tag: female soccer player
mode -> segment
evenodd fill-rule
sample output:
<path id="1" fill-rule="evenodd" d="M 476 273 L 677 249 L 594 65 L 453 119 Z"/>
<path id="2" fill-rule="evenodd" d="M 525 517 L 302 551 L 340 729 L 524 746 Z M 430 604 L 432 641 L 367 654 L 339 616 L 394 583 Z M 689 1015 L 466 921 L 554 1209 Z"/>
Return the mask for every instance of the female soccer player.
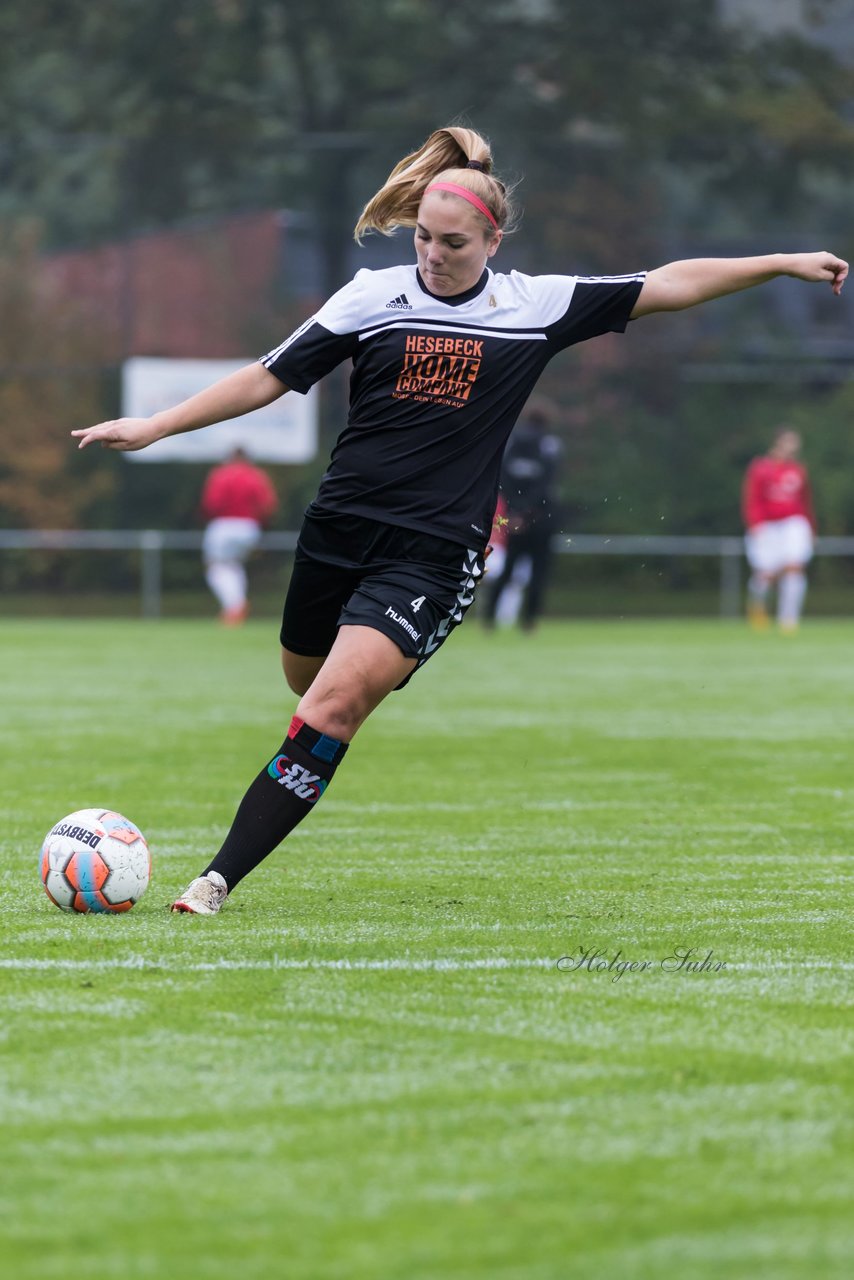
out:
<path id="1" fill-rule="evenodd" d="M 807 469 L 799 459 L 801 441 L 799 433 L 786 425 L 777 429 L 767 455 L 753 459 L 746 472 L 742 492 L 742 510 L 746 529 L 745 544 L 747 558 L 752 571 L 748 586 L 748 616 L 752 626 L 761 630 L 768 626 L 767 599 L 773 584 L 777 586 L 777 623 L 781 632 L 794 632 L 798 628 L 807 586 L 806 567 L 812 556 L 816 524 Z"/>
<path id="2" fill-rule="evenodd" d="M 121 419 L 74 431 L 80 443 L 127 451 L 264 406 L 289 389 L 301 394 L 341 362 L 351 360 L 350 411 L 315 499 L 306 512 L 284 610 L 281 634 L 285 678 L 300 699 L 284 742 L 250 785 L 218 854 L 172 905 L 178 911 L 213 915 L 236 886 L 309 813 L 328 785 L 362 722 L 391 691 L 402 687 L 463 619 L 483 570 L 505 442 L 540 374 L 558 351 L 653 312 L 679 310 L 785 275 L 842 288 L 849 266 L 830 252 L 680 261 L 646 272 L 604 277 L 497 275 L 489 266 L 514 218 L 507 191 L 495 175 L 488 141 L 470 129 L 454 127 L 436 130 L 418 150 L 402 159 L 362 212 L 355 234 L 415 227 L 415 263 L 377 271 L 361 270 L 310 319 L 270 353 L 174 408 L 145 419 Z"/>

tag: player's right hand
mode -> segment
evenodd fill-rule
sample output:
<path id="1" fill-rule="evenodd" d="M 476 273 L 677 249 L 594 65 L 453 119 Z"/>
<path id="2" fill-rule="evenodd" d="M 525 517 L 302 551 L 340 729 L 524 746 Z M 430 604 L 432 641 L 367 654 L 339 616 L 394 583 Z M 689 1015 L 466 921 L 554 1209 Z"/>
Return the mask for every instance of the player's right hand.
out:
<path id="1" fill-rule="evenodd" d="M 123 418 L 109 421 L 86 428 L 72 430 L 70 435 L 78 439 L 78 448 L 82 449 L 91 444 L 99 444 L 103 448 L 121 451 L 134 451 L 139 450 L 159 439 L 162 433 L 158 431 L 151 418 Z"/>

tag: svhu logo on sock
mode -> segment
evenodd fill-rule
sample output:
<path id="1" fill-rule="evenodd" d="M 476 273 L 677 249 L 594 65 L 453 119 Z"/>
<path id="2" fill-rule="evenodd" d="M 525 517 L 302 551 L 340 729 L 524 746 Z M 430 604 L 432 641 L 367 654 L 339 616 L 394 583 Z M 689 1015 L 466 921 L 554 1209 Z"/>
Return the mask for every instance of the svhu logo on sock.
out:
<path id="1" fill-rule="evenodd" d="M 267 772 L 273 779 L 300 798 L 312 803 L 316 802 L 326 789 L 327 781 L 312 773 L 301 765 L 284 755 L 278 755 L 268 765 Z"/>

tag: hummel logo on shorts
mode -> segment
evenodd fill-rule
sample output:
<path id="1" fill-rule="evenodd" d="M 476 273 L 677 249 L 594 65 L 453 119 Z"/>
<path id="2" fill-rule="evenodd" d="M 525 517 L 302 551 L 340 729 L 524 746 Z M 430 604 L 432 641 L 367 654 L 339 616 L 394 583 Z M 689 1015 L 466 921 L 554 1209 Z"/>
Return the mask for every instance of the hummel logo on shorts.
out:
<path id="1" fill-rule="evenodd" d="M 420 640 L 420 632 L 404 617 L 397 613 L 390 604 L 386 610 L 385 616 L 390 618 L 405 629 L 416 643 Z"/>
<path id="2" fill-rule="evenodd" d="M 405 309 L 412 310 L 413 308 L 404 293 L 390 301 L 386 305 L 386 309 Z"/>

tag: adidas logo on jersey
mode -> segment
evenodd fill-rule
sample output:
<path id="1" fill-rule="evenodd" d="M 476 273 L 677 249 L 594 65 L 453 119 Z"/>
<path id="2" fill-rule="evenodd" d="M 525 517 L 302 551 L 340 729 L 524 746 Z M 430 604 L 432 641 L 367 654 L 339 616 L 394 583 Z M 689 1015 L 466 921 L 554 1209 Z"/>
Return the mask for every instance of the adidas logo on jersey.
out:
<path id="1" fill-rule="evenodd" d="M 409 303 L 405 294 L 402 294 L 385 304 L 387 309 L 413 310 L 413 306 Z"/>

